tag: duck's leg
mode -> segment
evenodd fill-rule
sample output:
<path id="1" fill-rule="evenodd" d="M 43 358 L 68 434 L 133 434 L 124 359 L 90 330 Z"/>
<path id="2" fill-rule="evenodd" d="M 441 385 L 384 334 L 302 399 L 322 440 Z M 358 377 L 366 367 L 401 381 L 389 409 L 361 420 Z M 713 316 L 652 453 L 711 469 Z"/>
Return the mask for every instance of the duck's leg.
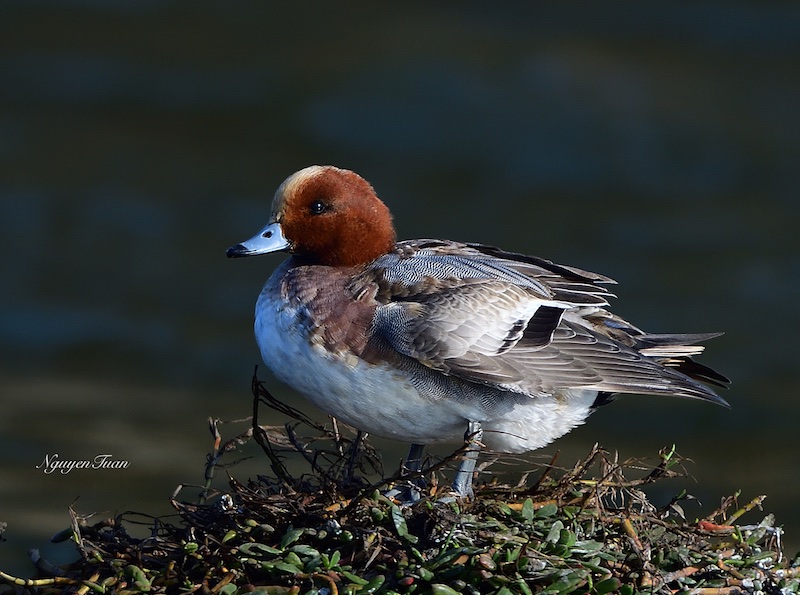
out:
<path id="1" fill-rule="evenodd" d="M 470 421 L 465 436 L 466 448 L 458 470 L 457 470 L 452 487 L 459 497 L 472 497 L 474 494 L 472 486 L 472 480 L 478 457 L 480 451 L 482 435 L 483 433 L 480 422 L 474 421 Z"/>
<path id="2" fill-rule="evenodd" d="M 422 491 L 425 487 L 425 483 L 423 478 L 418 476 L 411 480 L 402 487 L 397 486 L 386 492 L 386 496 L 392 498 L 398 498 L 405 503 L 413 503 L 420 500 Z M 421 470 L 422 466 L 422 461 L 425 445 L 421 444 L 411 444 L 408 454 L 403 464 L 403 474 L 408 473 L 414 475 L 418 474 Z"/>
<path id="3" fill-rule="evenodd" d="M 405 465 L 406 469 L 412 473 L 419 473 L 422 469 L 422 462 L 425 446 L 424 444 L 411 444 L 406 460 Z M 423 477 L 416 477 L 412 482 L 408 497 L 409 501 L 416 502 L 421 498 L 421 494 L 425 488 L 425 481 Z"/>
<path id="4" fill-rule="evenodd" d="M 411 444 L 408 454 L 405 461 L 405 467 L 408 471 L 413 473 L 421 471 L 423 452 L 424 454 L 425 444 Z"/>

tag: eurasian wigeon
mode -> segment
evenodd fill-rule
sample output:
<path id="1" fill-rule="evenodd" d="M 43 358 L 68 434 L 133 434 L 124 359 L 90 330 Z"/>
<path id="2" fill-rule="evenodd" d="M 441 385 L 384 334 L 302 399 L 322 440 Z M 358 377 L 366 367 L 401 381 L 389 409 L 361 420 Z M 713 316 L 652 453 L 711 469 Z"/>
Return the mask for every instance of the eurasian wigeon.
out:
<path id="1" fill-rule="evenodd" d="M 289 176 L 275 192 L 269 224 L 252 238 L 227 250 L 233 258 L 286 250 L 290 255 L 268 279 L 255 305 L 255 334 L 263 359 L 275 375 L 328 414 L 363 432 L 413 444 L 410 458 L 418 460 L 425 444 L 469 438 L 499 452 L 518 453 L 543 447 L 585 421 L 588 415 L 620 393 L 639 393 L 685 397 L 727 406 L 727 402 L 702 382 L 723 387 L 729 380 L 691 358 L 704 350 L 697 344 L 718 334 L 648 334 L 605 309 L 612 294 L 604 286 L 615 281 L 602 275 L 485 245 L 433 239 L 397 241 L 390 212 L 368 182 L 354 172 L 330 166 L 310 166 Z M 470 494 L 477 446 L 472 448 L 455 477 L 454 490 L 461 495 Z"/>

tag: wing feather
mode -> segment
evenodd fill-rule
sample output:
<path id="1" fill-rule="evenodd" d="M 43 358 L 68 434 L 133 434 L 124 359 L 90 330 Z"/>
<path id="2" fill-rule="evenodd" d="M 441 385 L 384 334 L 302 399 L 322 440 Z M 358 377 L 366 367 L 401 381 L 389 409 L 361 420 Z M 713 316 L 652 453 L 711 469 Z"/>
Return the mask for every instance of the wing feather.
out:
<path id="1" fill-rule="evenodd" d="M 726 403 L 698 379 L 722 387 L 728 380 L 714 371 L 689 359 L 703 350 L 697 343 L 716 335 L 649 335 L 604 309 L 613 295 L 603 286 L 614 282 L 607 277 L 534 257 L 504 251 L 492 247 L 435 240 L 417 240 L 398 243 L 396 250 L 374 261 L 363 273 L 357 283 L 375 283 L 377 306 L 373 325 L 377 338 L 391 348 L 435 370 L 467 380 L 533 396 L 580 388 L 594 389 L 603 393 L 655 393 Z"/>

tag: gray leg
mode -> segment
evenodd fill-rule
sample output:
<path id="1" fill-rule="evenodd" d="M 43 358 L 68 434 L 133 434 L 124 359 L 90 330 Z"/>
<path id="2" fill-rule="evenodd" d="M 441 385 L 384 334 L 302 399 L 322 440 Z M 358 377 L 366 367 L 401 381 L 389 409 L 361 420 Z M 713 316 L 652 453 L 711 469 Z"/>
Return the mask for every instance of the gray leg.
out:
<path id="1" fill-rule="evenodd" d="M 483 433 L 480 422 L 474 421 L 470 421 L 465 436 L 465 440 L 467 446 L 459 467 L 456 473 L 452 488 L 461 497 L 472 497 L 474 494 L 472 487 L 472 479 L 480 449 L 482 436 Z"/>
<path id="2" fill-rule="evenodd" d="M 410 504 L 419 501 L 421 497 L 421 491 L 425 486 L 424 478 L 419 477 L 413 479 L 402 481 L 393 488 L 384 494 L 390 498 L 399 498 L 403 503 Z M 403 463 L 403 475 L 407 474 L 417 474 L 421 471 L 422 465 L 422 461 L 425 445 L 421 444 L 411 444 L 408 455 Z"/>
<path id="3" fill-rule="evenodd" d="M 423 452 L 424 454 L 425 445 L 421 444 L 411 444 L 408 454 L 405 461 L 405 468 L 410 472 L 417 472 L 421 470 L 422 460 Z"/>

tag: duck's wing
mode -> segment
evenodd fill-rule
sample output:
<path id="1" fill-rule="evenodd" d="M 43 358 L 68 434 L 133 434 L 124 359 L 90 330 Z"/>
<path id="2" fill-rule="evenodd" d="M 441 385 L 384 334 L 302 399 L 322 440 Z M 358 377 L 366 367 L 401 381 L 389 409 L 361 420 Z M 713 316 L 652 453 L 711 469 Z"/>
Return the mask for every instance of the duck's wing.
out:
<path id="1" fill-rule="evenodd" d="M 648 335 L 604 309 L 612 295 L 604 286 L 614 282 L 608 277 L 487 246 L 434 240 L 416 240 L 398 243 L 396 250 L 374 261 L 362 272 L 360 284 L 369 279 L 377 302 L 372 329 L 376 341 L 435 370 L 471 381 L 533 396 L 558 393 L 570 388 L 588 388 L 609 393 L 645 393 L 668 394 L 725 403 L 710 389 L 691 377 L 720 384 L 727 379 L 689 359 L 703 348 L 692 344 L 710 336 Z"/>

